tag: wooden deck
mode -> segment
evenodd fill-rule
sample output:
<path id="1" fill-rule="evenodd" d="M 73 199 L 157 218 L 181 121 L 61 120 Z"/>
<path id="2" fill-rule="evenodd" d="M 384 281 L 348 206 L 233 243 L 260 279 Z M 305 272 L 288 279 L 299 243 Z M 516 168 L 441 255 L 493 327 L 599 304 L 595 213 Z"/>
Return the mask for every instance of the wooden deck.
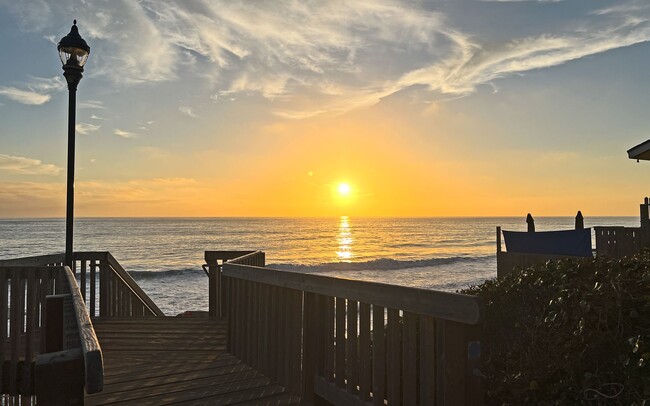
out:
<path id="1" fill-rule="evenodd" d="M 100 318 L 93 321 L 103 352 L 105 369 L 104 390 L 100 393 L 86 397 L 86 405 L 226 405 L 236 404 L 259 405 L 277 405 L 298 404 L 301 399 L 289 393 L 285 388 L 226 352 L 226 322 L 203 318 L 151 317 L 147 318 Z"/>

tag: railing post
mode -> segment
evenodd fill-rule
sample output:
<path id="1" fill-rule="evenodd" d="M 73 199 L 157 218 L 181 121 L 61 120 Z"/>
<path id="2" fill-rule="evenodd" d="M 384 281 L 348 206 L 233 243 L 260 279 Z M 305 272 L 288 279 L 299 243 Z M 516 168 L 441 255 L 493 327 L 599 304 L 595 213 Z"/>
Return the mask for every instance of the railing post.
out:
<path id="1" fill-rule="evenodd" d="M 108 277 L 109 267 L 107 261 L 107 255 L 104 255 L 100 261 L 99 294 L 100 292 L 99 315 L 100 317 L 104 317 L 108 316 L 109 296 L 108 282 L 109 283 Z"/>
<path id="2" fill-rule="evenodd" d="M 46 295 L 45 312 L 45 353 L 36 357 L 34 368 L 34 388 L 38 404 L 47 406 L 84 405 L 84 359 L 81 348 L 68 349 L 81 344 L 73 343 L 79 340 L 77 328 L 72 328 L 77 322 L 72 305 L 70 294 Z M 71 330 L 72 336 L 67 330 Z"/>
<path id="3" fill-rule="evenodd" d="M 63 349 L 64 321 L 64 299 L 70 295 L 64 294 L 59 294 L 57 295 L 50 295 L 46 296 L 45 307 L 45 318 L 46 322 L 45 341 L 45 353 L 60 351 Z"/>
<path id="4" fill-rule="evenodd" d="M 208 265 L 209 291 L 209 318 L 216 318 L 223 317 L 223 307 L 221 302 L 222 300 L 220 293 L 221 285 L 221 268 L 216 260 L 207 261 L 206 257 L 206 261 Z"/>

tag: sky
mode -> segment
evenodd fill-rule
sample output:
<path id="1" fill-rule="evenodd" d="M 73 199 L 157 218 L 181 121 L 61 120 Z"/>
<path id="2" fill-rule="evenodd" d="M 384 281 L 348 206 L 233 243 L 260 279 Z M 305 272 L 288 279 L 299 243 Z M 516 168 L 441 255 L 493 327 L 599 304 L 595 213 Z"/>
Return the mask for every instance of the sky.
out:
<path id="1" fill-rule="evenodd" d="M 649 194 L 650 163 L 628 160 L 626 150 L 650 138 L 650 3 L 646 0 L 497 1 L 459 0 L 433 1 L 268 1 L 0 0 L 0 197 L 0 217 L 61 217 L 65 215 L 68 92 L 55 46 L 75 20 L 91 51 L 77 94 L 75 215 L 88 217 L 173 216 L 526 216 L 568 216 L 637 215 L 642 198 Z"/>

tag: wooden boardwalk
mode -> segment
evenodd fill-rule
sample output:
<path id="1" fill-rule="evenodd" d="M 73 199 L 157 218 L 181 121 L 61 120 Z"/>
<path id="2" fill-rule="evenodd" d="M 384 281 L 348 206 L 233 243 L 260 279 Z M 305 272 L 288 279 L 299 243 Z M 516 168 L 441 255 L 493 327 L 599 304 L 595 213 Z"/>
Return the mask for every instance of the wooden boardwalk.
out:
<path id="1" fill-rule="evenodd" d="M 105 369 L 104 390 L 100 393 L 86 397 L 86 405 L 228 405 L 235 404 L 258 405 L 278 405 L 297 404 L 301 401 L 297 396 L 290 394 L 283 386 L 273 382 L 267 377 L 226 352 L 226 323 L 218 320 L 202 318 L 150 317 L 146 318 L 117 318 L 95 319 L 93 323 L 103 351 Z"/>

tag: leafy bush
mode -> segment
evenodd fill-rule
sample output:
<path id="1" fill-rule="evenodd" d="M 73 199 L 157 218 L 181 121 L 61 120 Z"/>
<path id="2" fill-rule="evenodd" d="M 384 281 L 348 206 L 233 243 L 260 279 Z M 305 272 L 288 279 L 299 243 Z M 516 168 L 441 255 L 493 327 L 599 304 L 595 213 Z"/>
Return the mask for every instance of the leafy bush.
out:
<path id="1" fill-rule="evenodd" d="M 489 405 L 512 405 L 527 404 L 550 405 L 650 405 L 650 293 L 650 253 L 645 252 L 635 257 L 620 259 L 598 258 L 594 259 L 554 261 L 528 269 L 516 271 L 507 277 L 487 281 L 480 285 L 468 288 L 462 293 L 479 295 L 485 302 L 484 371 Z"/>

